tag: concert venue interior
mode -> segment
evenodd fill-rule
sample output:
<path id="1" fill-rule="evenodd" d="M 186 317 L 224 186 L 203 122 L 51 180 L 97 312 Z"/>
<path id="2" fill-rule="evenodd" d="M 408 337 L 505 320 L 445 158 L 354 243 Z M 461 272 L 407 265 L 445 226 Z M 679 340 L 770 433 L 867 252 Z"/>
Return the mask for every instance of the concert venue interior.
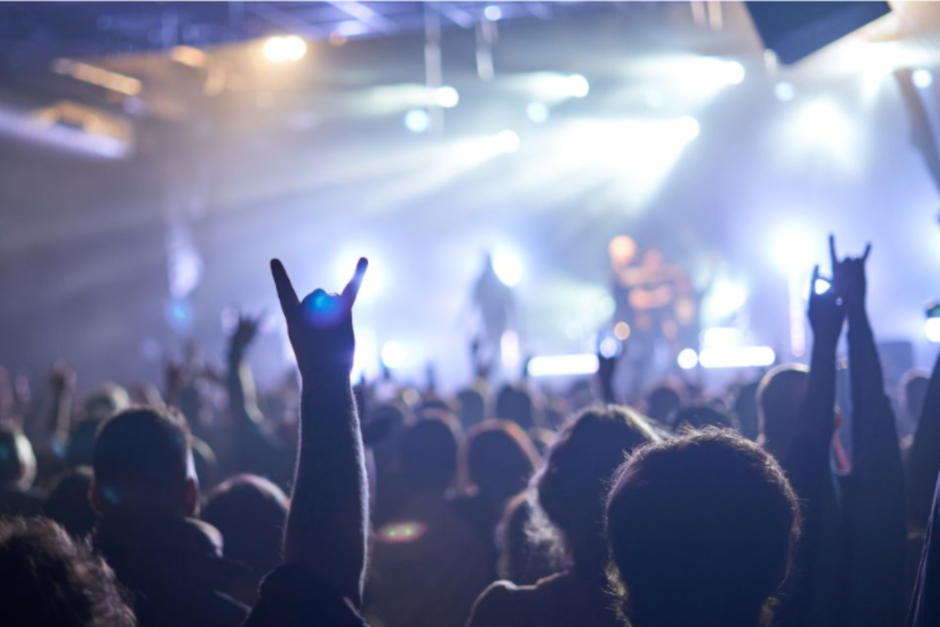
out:
<path id="1" fill-rule="evenodd" d="M 2 327 L 0 354 L 36 374 L 61 356 L 99 377 L 124 382 L 158 376 L 163 354 L 180 355 L 185 338 L 195 338 L 208 356 L 219 355 L 232 310 L 275 311 L 265 263 L 277 251 L 304 282 L 337 289 L 351 260 L 364 253 L 373 263 L 359 314 L 359 368 L 375 377 L 382 346 L 397 375 L 419 378 L 430 361 L 451 385 L 469 375 L 468 340 L 474 333 L 472 285 L 488 249 L 514 288 L 519 356 L 591 353 L 614 312 L 608 242 L 625 233 L 643 250 L 654 248 L 690 279 L 700 328 L 733 327 L 720 341 L 771 348 L 781 360 L 805 357 L 801 295 L 832 231 L 851 249 L 873 242 L 870 274 L 880 340 L 910 342 L 915 364 L 932 359 L 924 331 L 924 303 L 940 294 L 932 263 L 940 259 L 937 186 L 913 139 L 923 134 L 898 84 L 916 80 L 915 95 L 932 120 L 940 81 L 933 82 L 940 14 L 932 3 L 894 3 L 887 14 L 794 63 L 785 64 L 765 46 L 744 3 L 264 3 L 3 5 L 0 122 L 2 137 Z M 285 362 L 283 329 L 270 321 L 255 356 L 262 379 Z M 681 343 L 697 352 L 701 338 L 692 333 Z"/>

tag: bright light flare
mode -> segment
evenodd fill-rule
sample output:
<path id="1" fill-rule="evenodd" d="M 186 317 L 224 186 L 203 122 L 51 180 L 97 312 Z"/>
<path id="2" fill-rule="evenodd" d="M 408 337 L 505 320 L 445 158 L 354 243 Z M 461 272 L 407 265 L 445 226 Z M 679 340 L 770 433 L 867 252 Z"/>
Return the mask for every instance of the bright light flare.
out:
<path id="1" fill-rule="evenodd" d="M 788 102 L 793 100 L 796 94 L 796 90 L 792 83 L 785 81 L 780 81 L 775 85 L 774 90 L 775 97 L 782 102 Z"/>
<path id="2" fill-rule="evenodd" d="M 601 356 L 607 359 L 615 357 L 618 353 L 620 349 L 620 345 L 616 338 L 608 336 L 599 341 L 598 351 Z"/>
<path id="3" fill-rule="evenodd" d="M 408 130 L 415 133 L 424 133 L 430 128 L 430 115 L 423 109 L 412 109 L 405 114 L 404 123 Z"/>
<path id="4" fill-rule="evenodd" d="M 507 330 L 500 336 L 500 349 L 502 366 L 506 372 L 516 371 L 521 362 L 521 355 L 519 339 L 518 335 L 515 331 Z"/>
<path id="5" fill-rule="evenodd" d="M 546 122 L 549 117 L 549 109 L 544 103 L 538 102 L 530 102 L 526 108 L 526 114 L 530 121 L 539 124 Z"/>
<path id="6" fill-rule="evenodd" d="M 912 82 L 917 88 L 924 89 L 929 88 L 933 82 L 933 76 L 931 72 L 924 68 L 918 68 L 912 72 L 911 78 Z"/>
<path id="7" fill-rule="evenodd" d="M 703 308 L 706 316 L 718 320 L 729 317 L 739 311 L 746 303 L 748 296 L 747 287 L 741 283 L 735 282 L 728 279 L 719 279 L 704 298 Z"/>
<path id="8" fill-rule="evenodd" d="M 528 372 L 531 377 L 573 376 L 583 376 L 595 374 L 598 368 L 598 360 L 595 354 L 566 354 L 564 355 L 544 355 L 531 358 L 528 363 Z"/>
<path id="9" fill-rule="evenodd" d="M 492 262 L 494 271 L 501 282 L 510 287 L 516 286 L 521 280 L 523 276 L 523 265 L 520 257 L 514 252 L 505 248 L 500 248 L 493 252 L 492 257 Z"/>
<path id="10" fill-rule="evenodd" d="M 484 17 L 488 20 L 493 22 L 498 21 L 502 19 L 503 15 L 502 11 L 499 6 L 495 5 L 488 5 L 484 10 Z"/>
<path id="11" fill-rule="evenodd" d="M 768 346 L 742 346 L 738 347 L 716 348 L 703 348 L 699 355 L 699 361 L 703 368 L 709 369 L 732 368 L 764 367 L 772 365 L 776 361 L 776 356 L 772 348 Z"/>
<path id="12" fill-rule="evenodd" d="M 432 93 L 434 103 L 443 108 L 455 108 L 459 103 L 459 93 L 454 87 L 448 86 L 443 86 L 434 89 Z"/>
<path id="13" fill-rule="evenodd" d="M 583 98 L 587 96 L 590 90 L 590 85 L 586 77 L 580 74 L 571 74 L 564 78 L 568 96 L 576 98 Z"/>
<path id="14" fill-rule="evenodd" d="M 936 318 L 932 317 L 925 320 L 924 327 L 925 337 L 931 342 L 936 343 L 940 343 L 940 318 Z"/>
<path id="15" fill-rule="evenodd" d="M 699 362 L 698 355 L 694 349 L 690 348 L 685 348 L 678 353 L 677 358 L 677 363 L 680 368 L 684 370 L 690 370 L 695 368 Z"/>
<path id="16" fill-rule="evenodd" d="M 382 363 L 386 368 L 393 369 L 399 368 L 405 365 L 408 360 L 408 350 L 400 343 L 394 340 L 390 340 L 383 343 L 380 352 L 380 358 Z"/>
<path id="17" fill-rule="evenodd" d="M 812 266 L 816 260 L 816 247 L 812 244 L 816 239 L 814 234 L 794 225 L 779 228 L 773 235 L 770 247 L 770 251 L 776 266 L 782 270 L 792 273 L 802 273 Z"/>
<path id="18" fill-rule="evenodd" d="M 300 37 L 296 35 L 278 35 L 267 38 L 263 46 L 263 52 L 265 57 L 273 63 L 297 62 L 306 55 L 307 50 L 307 46 L 304 40 Z"/>
<path id="19" fill-rule="evenodd" d="M 590 82 L 583 74 L 564 74 L 553 72 L 534 72 L 508 77 L 505 82 L 506 86 L 524 94 L 533 102 L 538 102 L 553 105 L 571 98 L 584 98 L 590 93 Z"/>

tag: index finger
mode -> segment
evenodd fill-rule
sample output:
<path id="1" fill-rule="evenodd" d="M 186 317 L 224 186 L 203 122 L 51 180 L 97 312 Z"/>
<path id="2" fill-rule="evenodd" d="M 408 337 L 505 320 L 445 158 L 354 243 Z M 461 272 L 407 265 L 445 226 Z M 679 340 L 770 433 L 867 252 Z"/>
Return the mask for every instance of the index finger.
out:
<path id="1" fill-rule="evenodd" d="M 871 251 L 872 246 L 871 246 L 871 242 L 867 243 L 864 251 L 862 257 L 862 262 L 866 261 Z"/>
<path id="2" fill-rule="evenodd" d="M 289 320 L 293 318 L 294 314 L 299 306 L 299 300 L 283 265 L 279 259 L 272 259 L 270 263 L 271 270 L 278 296 L 284 316 Z"/>
<path id="3" fill-rule="evenodd" d="M 835 246 L 834 235 L 830 234 L 828 238 L 829 249 L 830 255 L 831 265 L 834 271 L 838 264 L 838 260 Z"/>
<path id="4" fill-rule="evenodd" d="M 362 281 L 366 270 L 368 266 L 368 261 L 366 257 L 362 257 L 358 260 L 354 274 L 343 290 L 342 296 L 350 308 L 354 304 L 361 286 Z"/>

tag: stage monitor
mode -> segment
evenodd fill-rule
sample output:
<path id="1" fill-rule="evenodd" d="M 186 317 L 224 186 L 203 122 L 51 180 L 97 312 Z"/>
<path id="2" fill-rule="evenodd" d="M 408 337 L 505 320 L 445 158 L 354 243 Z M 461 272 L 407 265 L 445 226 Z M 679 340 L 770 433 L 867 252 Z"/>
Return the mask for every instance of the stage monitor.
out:
<path id="1" fill-rule="evenodd" d="M 890 12 L 890 7 L 887 2 L 752 2 L 745 2 L 756 29 L 766 48 L 775 52 L 779 61 L 784 64 L 792 64 L 872 21 Z"/>

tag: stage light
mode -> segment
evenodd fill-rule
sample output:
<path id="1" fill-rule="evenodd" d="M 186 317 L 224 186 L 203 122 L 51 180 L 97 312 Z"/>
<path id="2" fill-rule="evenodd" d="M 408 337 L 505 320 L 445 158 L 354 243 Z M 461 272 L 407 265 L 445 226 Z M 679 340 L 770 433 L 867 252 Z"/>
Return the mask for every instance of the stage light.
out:
<path id="1" fill-rule="evenodd" d="M 595 354 L 566 354 L 564 355 L 545 355 L 533 357 L 529 360 L 527 369 L 530 376 L 535 377 L 570 376 L 583 376 L 595 374 L 598 368 L 598 360 Z"/>
<path id="2" fill-rule="evenodd" d="M 744 81 L 746 75 L 746 71 L 744 67 L 740 62 L 734 61 L 725 61 L 722 67 L 722 77 L 724 82 L 729 85 L 737 85 Z"/>
<path id="3" fill-rule="evenodd" d="M 544 123 L 549 118 L 549 109 L 544 103 L 538 102 L 530 102 L 526 108 L 526 114 L 530 121 L 537 123 Z"/>
<path id="4" fill-rule="evenodd" d="M 795 95 L 795 88 L 790 82 L 784 81 L 779 81 L 774 88 L 774 93 L 777 99 L 783 102 L 788 102 L 794 99 Z"/>
<path id="5" fill-rule="evenodd" d="M 778 229 L 774 234 L 770 249 L 774 261 L 778 268 L 792 274 L 804 272 L 813 265 L 816 259 L 815 247 L 810 243 L 816 240 L 815 235 L 796 226 L 792 225 Z"/>
<path id="6" fill-rule="evenodd" d="M 394 369 L 402 367 L 408 361 L 408 353 L 404 346 L 396 341 L 390 340 L 383 343 L 380 352 L 380 358 L 383 365 L 389 369 Z"/>
<path id="7" fill-rule="evenodd" d="M 695 118 L 689 115 L 686 115 L 679 118 L 676 128 L 680 138 L 687 142 L 690 142 L 696 138 L 700 132 L 700 124 Z"/>
<path id="8" fill-rule="evenodd" d="M 296 35 L 278 35 L 267 38 L 263 46 L 263 51 L 266 58 L 273 63 L 278 63 L 298 61 L 304 57 L 307 50 L 307 46 L 303 39 Z"/>
<path id="9" fill-rule="evenodd" d="M 694 349 L 689 348 L 685 348 L 678 353 L 677 358 L 677 363 L 680 368 L 684 370 L 690 370 L 696 367 L 699 362 L 698 355 Z"/>
<path id="10" fill-rule="evenodd" d="M 940 343 L 940 318 L 926 318 L 924 325 L 925 337 L 931 342 L 936 343 Z"/>
<path id="11" fill-rule="evenodd" d="M 490 5 L 484 8 L 484 17 L 488 20 L 494 22 L 500 20 L 503 16 L 502 12 L 499 6 L 494 5 Z"/>
<path id="12" fill-rule="evenodd" d="M 608 336 L 603 338 L 599 343 L 598 347 L 598 351 L 601 356 L 607 359 L 615 357 L 618 353 L 620 349 L 620 345 L 617 340 L 613 337 Z"/>
<path id="13" fill-rule="evenodd" d="M 444 86 L 434 89 L 433 94 L 434 102 L 439 106 L 445 108 L 453 108 L 457 106 L 459 102 L 459 94 L 457 90 L 450 86 Z"/>
<path id="14" fill-rule="evenodd" d="M 762 367 L 770 366 L 775 362 L 776 356 L 772 348 L 765 346 L 740 346 L 738 347 L 716 348 L 703 348 L 699 355 L 699 362 L 705 369 Z"/>
<path id="15" fill-rule="evenodd" d="M 422 133 L 428 130 L 430 123 L 430 115 L 423 109 L 412 109 L 405 114 L 404 123 L 407 129 L 415 133 Z"/>
<path id="16" fill-rule="evenodd" d="M 189 330 L 192 323 L 193 313 L 192 308 L 186 299 L 178 298 L 174 298 L 169 301 L 166 306 L 166 311 L 167 319 L 171 327 L 178 332 L 185 332 Z"/>
<path id="17" fill-rule="evenodd" d="M 500 336 L 500 353 L 502 365 L 505 371 L 509 372 L 516 371 L 521 362 L 521 355 L 518 335 L 515 331 L 507 330 Z"/>
<path id="18" fill-rule="evenodd" d="M 618 235 L 611 239 L 608 246 L 608 252 L 612 264 L 617 266 L 629 264 L 635 257 L 637 250 L 637 246 L 634 240 L 626 235 Z"/>
<path id="19" fill-rule="evenodd" d="M 631 327 L 627 322 L 623 321 L 618 321 L 614 326 L 613 333 L 616 338 L 621 341 L 626 341 L 630 337 L 631 333 Z"/>
<path id="20" fill-rule="evenodd" d="M 520 140 L 518 134 L 512 130 L 506 129 L 495 134 L 492 138 L 492 142 L 494 150 L 497 154 L 506 154 L 516 152 L 520 146 Z"/>
<path id="21" fill-rule="evenodd" d="M 493 252 L 492 257 L 492 262 L 494 271 L 501 282 L 510 287 L 517 285 L 520 282 L 523 275 L 523 267 L 520 258 L 513 252 L 504 248 L 500 248 Z"/>
<path id="22" fill-rule="evenodd" d="M 706 316 L 717 321 L 728 317 L 740 310 L 747 301 L 748 293 L 745 285 L 726 279 L 719 279 L 705 296 L 703 307 Z"/>
<path id="23" fill-rule="evenodd" d="M 571 74 L 566 77 L 565 82 L 567 87 L 568 95 L 575 98 L 583 98 L 588 95 L 590 88 L 588 80 L 582 74 Z"/>
<path id="24" fill-rule="evenodd" d="M 932 73 L 928 70 L 923 68 L 919 68 L 914 70 L 911 76 L 912 83 L 917 87 L 921 89 L 925 89 L 931 86 L 933 81 Z"/>

